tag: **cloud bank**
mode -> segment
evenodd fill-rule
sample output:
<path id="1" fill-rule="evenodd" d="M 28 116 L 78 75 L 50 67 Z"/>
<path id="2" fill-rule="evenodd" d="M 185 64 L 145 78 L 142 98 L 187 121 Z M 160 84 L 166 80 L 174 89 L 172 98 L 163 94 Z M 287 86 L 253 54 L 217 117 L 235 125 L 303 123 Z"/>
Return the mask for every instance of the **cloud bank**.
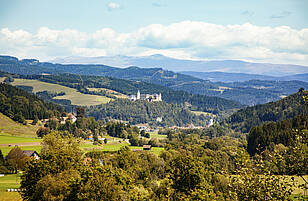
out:
<path id="1" fill-rule="evenodd" d="M 107 6 L 110 11 L 115 9 L 119 9 L 120 7 L 120 5 L 114 2 L 111 2 L 107 4 Z"/>
<path id="2" fill-rule="evenodd" d="M 59 30 L 53 30 L 46 27 L 41 27 L 36 33 L 32 33 L 22 30 L 11 30 L 7 28 L 0 29 L 0 54 L 4 54 L 11 55 L 23 58 L 38 58 L 42 60 L 50 60 L 57 57 L 76 56 L 107 56 L 120 55 L 141 56 L 160 53 L 172 57 L 182 59 L 203 59 L 207 60 L 222 59 L 238 59 L 259 62 L 284 63 L 299 64 L 308 66 L 308 28 L 299 30 L 291 28 L 287 26 L 271 27 L 256 26 L 248 23 L 240 25 L 228 25 L 226 26 L 195 21 L 184 21 L 166 26 L 159 24 L 153 24 L 128 33 L 121 33 L 109 28 L 105 28 L 92 33 L 86 33 L 71 29 Z"/>

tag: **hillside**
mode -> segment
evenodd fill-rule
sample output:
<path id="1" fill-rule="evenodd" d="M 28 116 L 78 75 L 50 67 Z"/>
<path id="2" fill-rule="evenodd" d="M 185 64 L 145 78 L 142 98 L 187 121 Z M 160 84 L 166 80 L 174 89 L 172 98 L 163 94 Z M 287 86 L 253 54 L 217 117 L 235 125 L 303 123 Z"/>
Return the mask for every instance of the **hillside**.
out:
<path id="1" fill-rule="evenodd" d="M 202 95 L 197 95 L 182 91 L 176 91 L 164 86 L 157 85 L 144 82 L 119 79 L 107 77 L 95 76 L 89 76 L 69 74 L 62 74 L 60 75 L 29 75 L 25 76 L 19 75 L 10 75 L 17 79 L 39 80 L 40 81 L 64 86 L 75 89 L 79 92 L 85 94 L 104 96 L 110 98 L 115 99 L 120 93 L 122 97 L 134 94 L 139 90 L 143 93 L 153 94 L 154 93 L 162 93 L 162 97 L 164 102 L 178 104 L 183 106 L 187 104 L 191 105 L 192 110 L 215 113 L 217 114 L 221 111 L 228 111 L 242 107 L 242 105 L 235 101 L 232 101 L 221 98 Z M 110 91 L 102 90 L 102 89 L 107 89 Z M 4 73 L 1 74 L 8 76 Z"/>
<path id="2" fill-rule="evenodd" d="M 38 126 L 26 125 L 26 126 L 21 124 L 14 121 L 8 117 L 1 113 L 0 114 L 0 134 L 7 134 L 15 136 L 32 136 L 30 137 L 36 136 L 36 132 L 38 128 Z"/>
<path id="3" fill-rule="evenodd" d="M 112 99 L 104 96 L 85 94 L 79 92 L 75 89 L 55 84 L 44 82 L 38 80 L 20 79 L 14 79 L 14 80 L 11 84 L 14 86 L 28 86 L 33 88 L 32 92 L 35 93 L 47 91 L 49 92 L 58 93 L 62 92 L 65 94 L 63 95 L 59 95 L 52 98 L 60 100 L 64 99 L 70 101 L 72 105 L 86 106 L 102 104 L 109 102 Z"/>
<path id="4" fill-rule="evenodd" d="M 20 123 L 25 123 L 25 119 L 44 119 L 49 118 L 55 116 L 59 116 L 65 110 L 61 106 L 51 103 L 47 103 L 40 99 L 34 95 L 10 85 L 4 83 L 0 83 L 0 112 L 16 121 Z"/>
<path id="5" fill-rule="evenodd" d="M 44 74 L 60 74 L 66 72 L 81 75 L 106 76 L 110 77 L 151 83 L 172 88 L 173 90 L 186 91 L 190 93 L 211 96 L 216 96 L 227 99 L 237 101 L 245 105 L 253 105 L 266 103 L 271 101 L 275 101 L 296 92 L 300 88 L 308 88 L 308 84 L 306 82 L 294 81 L 285 81 L 294 78 L 305 80 L 306 74 L 286 77 L 281 77 L 282 81 L 277 82 L 264 80 L 262 79 L 272 79 L 273 77 L 261 75 L 242 74 L 215 72 L 209 73 L 207 77 L 203 78 L 204 73 L 194 73 L 193 75 L 199 78 L 162 69 L 161 67 L 157 68 L 141 68 L 137 67 L 117 68 L 104 65 L 90 64 L 85 65 L 79 64 L 72 64 L 66 65 L 41 62 L 37 60 L 19 60 L 14 57 L 7 57 L 0 56 L 0 70 L 23 75 Z M 250 80 L 245 82 L 233 82 L 229 83 L 219 82 L 212 82 L 205 79 L 217 81 L 228 81 L 234 80 L 241 81 Z M 252 84 L 251 78 L 263 80 L 259 83 Z"/>
<path id="6" fill-rule="evenodd" d="M 276 122 L 295 117 L 295 116 L 300 115 L 308 115 L 308 109 L 302 97 L 304 92 L 300 91 L 300 92 L 294 94 L 275 102 L 271 102 L 266 104 L 258 105 L 242 109 L 236 112 L 229 117 L 228 121 L 231 125 L 233 129 L 239 130 L 245 133 L 249 132 L 252 127 L 260 125 L 267 122 Z"/>
<path id="7" fill-rule="evenodd" d="M 308 115 L 298 115 L 293 118 L 277 122 L 272 122 L 264 124 L 260 126 L 252 127 L 249 133 L 247 141 L 248 142 L 247 147 L 247 151 L 252 155 L 259 153 L 267 148 L 272 144 L 279 145 L 277 144 L 282 144 L 285 146 L 291 146 L 296 142 L 296 138 L 299 133 L 303 134 L 303 142 L 305 139 L 307 144 L 307 139 L 308 133 L 307 129 L 308 123 Z"/>
<path id="8" fill-rule="evenodd" d="M 124 99 L 119 99 L 104 105 L 94 106 L 88 108 L 88 116 L 92 116 L 99 120 L 103 120 L 105 123 L 109 120 L 114 119 L 123 121 L 127 121 L 131 124 L 142 124 L 147 123 L 151 125 L 162 126 L 185 126 L 191 124 L 202 126 L 206 126 L 211 117 L 202 115 L 196 115 L 191 112 L 187 109 L 185 109 L 174 104 L 170 104 L 163 102 L 153 102 L 153 103 L 145 101 L 131 101 Z M 161 121 L 156 119 L 161 118 Z"/>

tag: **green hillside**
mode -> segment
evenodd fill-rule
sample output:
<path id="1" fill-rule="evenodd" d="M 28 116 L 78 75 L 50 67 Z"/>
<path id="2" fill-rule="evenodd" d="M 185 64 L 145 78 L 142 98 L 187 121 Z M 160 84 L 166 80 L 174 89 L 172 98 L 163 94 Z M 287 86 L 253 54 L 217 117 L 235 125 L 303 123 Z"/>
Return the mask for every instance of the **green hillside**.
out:
<path id="1" fill-rule="evenodd" d="M 57 96 L 53 98 L 56 99 L 63 99 L 70 100 L 72 105 L 88 106 L 93 105 L 104 104 L 110 101 L 112 99 L 104 96 L 85 94 L 79 92 L 75 89 L 55 84 L 44 82 L 38 80 L 20 79 L 13 79 L 15 80 L 11 84 L 15 86 L 28 86 L 33 87 L 33 92 L 35 93 L 44 91 L 55 92 L 63 92 L 66 94 L 62 96 Z"/>
<path id="2" fill-rule="evenodd" d="M 102 120 L 106 122 L 111 119 L 114 119 L 123 121 L 128 122 L 131 124 L 138 124 L 149 123 L 150 125 L 165 126 L 185 126 L 189 124 L 204 126 L 208 124 L 210 117 L 203 114 L 197 115 L 190 111 L 186 108 L 180 107 L 174 104 L 169 104 L 163 101 L 159 102 L 136 101 L 132 101 L 124 99 L 118 99 L 107 104 L 95 106 L 88 108 L 88 116 L 92 116 L 99 120 Z M 157 118 L 161 118 L 161 120 L 157 122 Z"/>
<path id="3" fill-rule="evenodd" d="M 0 135 L 7 134 L 14 136 L 27 136 L 31 137 L 36 136 L 36 131 L 38 128 L 38 126 L 28 125 L 23 125 L 14 121 L 8 117 L 0 113 Z M 2 143 L 1 141 L 0 145 Z"/>
<path id="4" fill-rule="evenodd" d="M 295 116 L 300 115 L 308 115 L 308 109 L 303 98 L 304 92 L 300 91 L 294 94 L 275 102 L 271 102 L 266 104 L 258 105 L 242 109 L 231 115 L 228 120 L 228 123 L 230 123 L 233 129 L 240 130 L 245 133 L 245 132 L 249 132 L 250 128 L 261 125 L 267 122 L 276 122 L 295 117 Z"/>
<path id="5" fill-rule="evenodd" d="M 282 97 L 295 93 L 300 88 L 308 88 L 308 83 L 306 82 L 296 80 L 288 79 L 280 81 L 262 80 L 257 80 L 263 77 L 250 75 L 251 78 L 244 82 L 212 82 L 208 80 L 204 80 L 187 74 L 177 73 L 159 68 L 143 68 L 137 67 L 119 68 L 103 65 L 99 65 L 89 64 L 85 65 L 75 64 L 66 65 L 41 62 L 35 59 L 19 60 L 14 57 L 4 56 L 0 56 L 0 70 L 3 71 L 23 75 L 52 75 L 68 73 L 79 75 L 77 76 L 80 81 L 80 75 L 89 76 L 108 77 L 149 83 L 162 86 L 167 87 L 176 91 L 185 91 L 189 93 L 220 97 L 225 99 L 237 101 L 244 105 L 250 105 L 263 104 L 272 101 L 278 100 Z M 216 71 L 210 78 L 213 76 L 218 76 Z M 301 76 L 305 79 L 305 74 Z M 256 80 L 250 80 L 254 78 Z"/>

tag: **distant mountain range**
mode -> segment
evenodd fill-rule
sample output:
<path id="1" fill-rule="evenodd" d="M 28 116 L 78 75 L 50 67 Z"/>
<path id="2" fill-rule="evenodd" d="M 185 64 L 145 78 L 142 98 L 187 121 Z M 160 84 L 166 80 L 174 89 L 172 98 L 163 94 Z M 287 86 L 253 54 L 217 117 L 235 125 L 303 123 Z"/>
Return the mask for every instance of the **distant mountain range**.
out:
<path id="1" fill-rule="evenodd" d="M 182 74 L 188 75 L 205 80 L 208 80 L 212 82 L 243 82 L 251 80 L 258 80 L 279 81 L 288 81 L 295 80 L 307 82 L 308 80 L 308 73 L 291 75 L 278 77 L 263 75 L 256 74 L 238 73 L 215 72 L 200 72 L 188 71 L 179 72 Z"/>
<path id="2" fill-rule="evenodd" d="M 278 100 L 286 96 L 296 92 L 301 88 L 308 88 L 307 78 L 308 74 L 300 74 L 281 77 L 276 77 L 263 75 L 236 73 L 214 72 L 207 73 L 203 72 L 190 72 L 178 73 L 160 68 L 142 68 L 133 66 L 126 68 L 118 68 L 104 65 L 94 64 L 55 64 L 46 62 L 42 62 L 32 59 L 26 59 L 20 60 L 16 57 L 0 56 L 0 71 L 25 75 L 32 75 L 36 74 L 41 75 L 71 73 L 72 74 L 110 77 L 150 83 L 168 87 L 178 91 L 185 91 L 194 94 L 198 94 L 211 96 L 215 96 L 231 100 L 239 101 L 241 104 L 252 105 Z"/>
<path id="3" fill-rule="evenodd" d="M 254 63 L 237 60 L 206 61 L 197 60 L 184 60 L 167 57 L 163 55 L 157 54 L 156 55 L 136 57 L 128 56 L 112 56 L 90 57 L 76 57 L 76 56 L 61 58 L 49 61 L 53 63 L 70 64 L 102 64 L 112 66 L 121 67 L 138 66 L 144 68 L 162 68 L 164 69 L 178 72 L 183 71 L 212 72 L 217 71 L 221 72 L 234 73 L 238 73 L 255 74 L 271 76 L 287 76 L 295 74 L 299 74 L 308 73 L 308 67 L 305 66 L 286 64 Z"/>

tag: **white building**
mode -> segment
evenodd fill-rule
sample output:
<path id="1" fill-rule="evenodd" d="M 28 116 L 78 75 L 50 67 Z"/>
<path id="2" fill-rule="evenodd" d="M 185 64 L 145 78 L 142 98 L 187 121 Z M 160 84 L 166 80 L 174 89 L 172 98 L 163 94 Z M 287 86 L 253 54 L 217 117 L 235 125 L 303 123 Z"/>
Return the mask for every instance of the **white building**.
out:
<path id="1" fill-rule="evenodd" d="M 149 102 L 155 102 L 162 101 L 162 97 L 161 93 L 159 94 L 141 94 L 139 90 L 138 91 L 136 95 L 131 95 L 130 98 L 131 101 L 141 100 L 145 100 Z"/>

